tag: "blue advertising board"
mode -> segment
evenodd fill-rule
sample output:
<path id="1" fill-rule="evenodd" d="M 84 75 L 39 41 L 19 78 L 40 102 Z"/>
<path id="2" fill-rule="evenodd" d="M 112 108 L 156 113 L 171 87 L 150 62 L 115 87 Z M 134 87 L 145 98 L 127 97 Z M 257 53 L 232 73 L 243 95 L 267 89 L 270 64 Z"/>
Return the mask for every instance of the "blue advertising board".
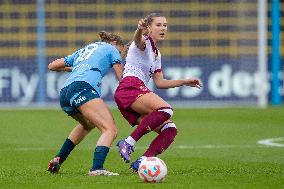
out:
<path id="1" fill-rule="evenodd" d="M 168 102 L 186 106 L 197 105 L 213 106 L 224 105 L 257 105 L 258 95 L 270 85 L 260 80 L 256 65 L 256 60 L 252 58 L 245 59 L 219 58 L 199 57 L 187 59 L 183 58 L 164 57 L 162 61 L 163 74 L 166 79 L 176 79 L 194 77 L 200 78 L 204 86 L 200 89 L 188 87 L 180 87 L 164 90 L 156 89 L 152 82 L 148 86 Z M 0 65 L 0 104 L 3 106 L 8 105 L 23 106 L 36 105 L 39 86 L 39 78 L 43 76 L 38 75 L 36 59 L 16 60 L 15 59 L 3 60 L 2 58 L 1 62 L 8 62 Z M 58 105 L 58 96 L 60 88 L 66 76 L 64 73 L 53 72 L 46 69 L 46 76 L 45 105 Z M 113 94 L 118 84 L 113 73 L 109 73 L 103 80 L 102 89 L 102 98 L 109 103 L 113 103 Z"/>

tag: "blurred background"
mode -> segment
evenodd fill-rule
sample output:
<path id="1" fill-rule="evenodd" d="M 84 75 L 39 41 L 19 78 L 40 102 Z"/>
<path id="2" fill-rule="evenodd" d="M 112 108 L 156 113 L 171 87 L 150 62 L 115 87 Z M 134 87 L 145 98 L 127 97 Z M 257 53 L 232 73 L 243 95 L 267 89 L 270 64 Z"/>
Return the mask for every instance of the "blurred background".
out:
<path id="1" fill-rule="evenodd" d="M 139 19 L 152 12 L 161 12 L 168 20 L 168 33 L 165 40 L 158 45 L 162 55 L 162 66 L 165 77 L 169 79 L 184 78 L 194 76 L 200 78 L 204 87 L 200 90 L 183 87 L 166 90 L 157 90 L 152 85 L 148 86 L 173 105 L 184 107 L 200 107 L 247 106 L 264 108 L 271 105 L 276 106 L 282 106 L 283 91 L 283 61 L 284 51 L 282 47 L 284 42 L 283 34 L 284 6 L 280 0 L 271 1 L 259 0 L 140 0 L 133 1 L 127 0 L 18 0 L 0 0 L 0 107 L 59 107 L 58 93 L 66 75 L 62 73 L 51 72 L 47 70 L 48 63 L 55 59 L 63 57 L 91 42 L 99 39 L 98 32 L 102 30 L 118 33 L 127 41 L 131 40 Z M 104 80 L 102 97 L 111 105 L 113 105 L 113 94 L 117 85 L 114 74 L 110 72 Z"/>

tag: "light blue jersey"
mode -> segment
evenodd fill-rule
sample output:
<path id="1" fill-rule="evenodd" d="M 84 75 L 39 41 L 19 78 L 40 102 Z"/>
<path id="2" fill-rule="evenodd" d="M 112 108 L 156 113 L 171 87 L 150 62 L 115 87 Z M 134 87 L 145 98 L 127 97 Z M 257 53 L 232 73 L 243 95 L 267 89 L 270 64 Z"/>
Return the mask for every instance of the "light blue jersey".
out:
<path id="1" fill-rule="evenodd" d="M 66 87 L 75 81 L 84 81 L 88 83 L 101 95 L 101 83 L 102 79 L 108 72 L 112 68 L 113 64 L 122 63 L 122 59 L 117 49 L 113 45 L 103 42 L 95 42 L 90 44 L 68 56 L 67 55 L 64 59 L 66 67 L 72 67 L 72 71 L 69 75 L 62 88 Z"/>

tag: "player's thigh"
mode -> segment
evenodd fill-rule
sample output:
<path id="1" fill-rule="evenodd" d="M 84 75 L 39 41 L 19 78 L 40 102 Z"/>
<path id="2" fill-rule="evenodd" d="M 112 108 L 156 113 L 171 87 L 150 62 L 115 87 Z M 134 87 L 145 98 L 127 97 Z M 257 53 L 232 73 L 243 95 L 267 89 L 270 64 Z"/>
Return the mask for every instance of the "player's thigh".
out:
<path id="1" fill-rule="evenodd" d="M 78 109 L 83 115 L 83 116 L 102 131 L 103 131 L 110 128 L 116 129 L 116 126 L 112 115 L 110 111 L 107 106 L 102 99 L 98 98 L 95 98 L 85 103 L 78 107 Z"/>
<path id="2" fill-rule="evenodd" d="M 78 114 L 72 115 L 72 118 L 79 122 L 86 130 L 90 130 L 94 128 L 96 126 L 94 125 L 87 119 L 81 114 L 80 113 L 76 113 Z"/>
<path id="3" fill-rule="evenodd" d="M 151 92 L 149 93 L 147 93 L 136 99 L 136 100 L 133 104 L 132 102 L 131 108 L 135 111 L 143 115 L 144 114 L 148 114 L 153 111 L 159 108 L 164 107 L 172 107 L 167 102 L 157 95 L 155 93 Z"/>

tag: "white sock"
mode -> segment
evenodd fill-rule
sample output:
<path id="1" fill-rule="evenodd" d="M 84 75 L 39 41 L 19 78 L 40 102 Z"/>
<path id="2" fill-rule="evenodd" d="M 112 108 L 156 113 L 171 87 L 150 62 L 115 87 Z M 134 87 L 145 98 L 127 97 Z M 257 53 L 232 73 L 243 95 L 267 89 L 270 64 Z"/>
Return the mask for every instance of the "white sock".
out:
<path id="1" fill-rule="evenodd" d="M 133 146 L 135 145 L 136 141 L 130 136 L 125 139 L 125 141 L 129 144 Z"/>

